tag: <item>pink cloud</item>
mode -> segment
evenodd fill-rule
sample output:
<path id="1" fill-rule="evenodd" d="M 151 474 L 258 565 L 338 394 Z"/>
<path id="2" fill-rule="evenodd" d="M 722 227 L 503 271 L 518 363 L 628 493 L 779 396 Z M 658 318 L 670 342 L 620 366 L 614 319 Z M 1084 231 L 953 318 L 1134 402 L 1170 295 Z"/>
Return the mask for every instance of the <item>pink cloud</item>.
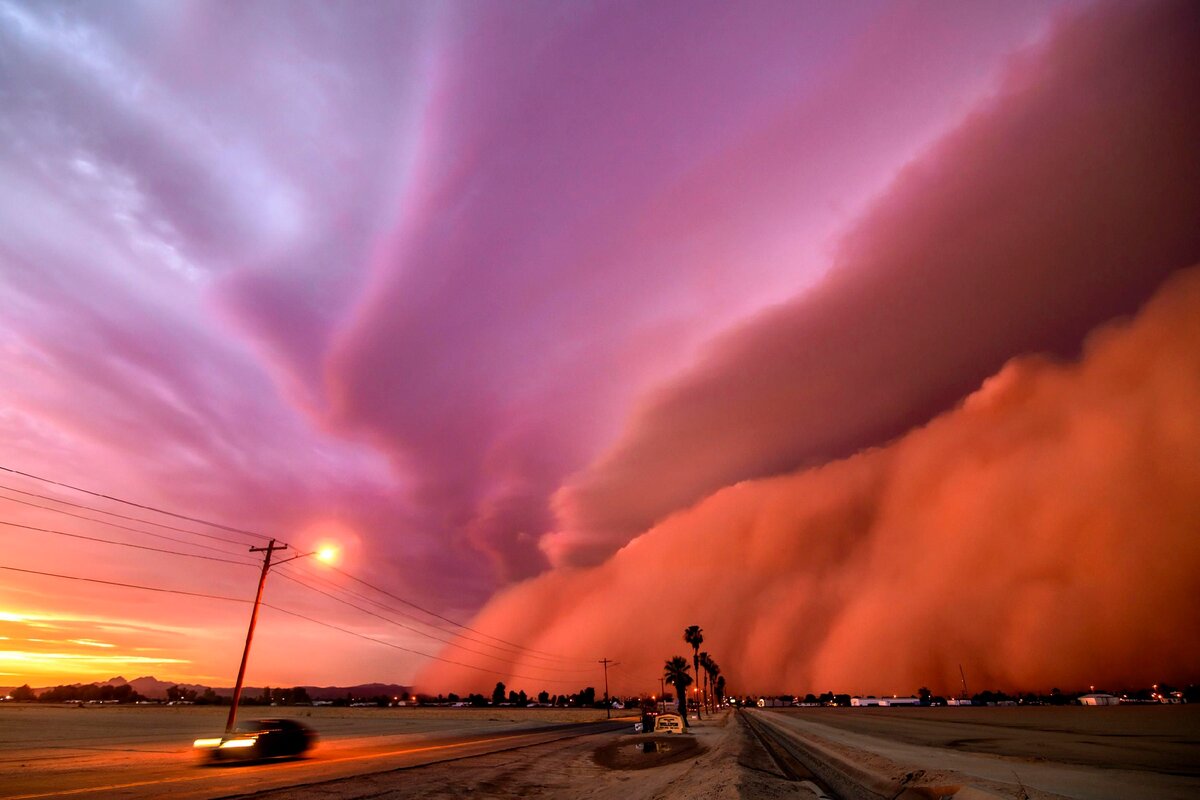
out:
<path id="1" fill-rule="evenodd" d="M 1175 275 L 1133 321 L 1103 328 L 1089 337 L 1079 363 L 1061 364 L 1039 356 L 1012 360 L 954 409 L 888 445 L 816 468 L 724 488 L 664 520 L 594 568 L 560 568 L 501 593 L 478 615 L 473 627 L 547 652 L 601 654 L 621 662 L 615 691 L 652 691 L 665 659 L 685 648 L 679 637 L 686 624 L 702 624 L 706 648 L 721 665 L 733 692 L 802 692 L 911 693 L 921 684 L 946 693 L 957 689 L 961 663 L 974 689 L 1047 690 L 1053 685 L 1118 687 L 1193 680 L 1200 645 L 1179 633 L 1200 624 L 1194 575 L 1200 564 L 1195 535 L 1200 395 L 1200 267 Z M 423 688 L 485 687 L 487 676 L 439 664 L 427 667 L 420 678 Z M 533 681 L 512 679 L 510 685 L 537 690 Z M 536 667 L 526 660 L 511 668 L 516 674 Z"/>
<path id="2" fill-rule="evenodd" d="M 1069 355 L 1091 326 L 1134 308 L 1165 275 L 1200 258 L 1200 238 L 1192 210 L 1200 204 L 1200 112 L 1190 99 L 1197 90 L 1194 18 L 1187 6 L 1104 7 L 1063 24 L 1050 45 L 1015 60 L 1001 89 L 949 135 L 902 171 L 888 191 L 843 239 L 833 269 L 819 285 L 719 338 L 696 367 L 643 401 L 622 436 L 601 458 L 569 480 L 556 497 L 559 527 L 542 545 L 557 563 L 594 563 L 655 522 L 723 485 L 825 460 L 892 438 L 951 404 L 1013 354 L 1037 349 Z"/>

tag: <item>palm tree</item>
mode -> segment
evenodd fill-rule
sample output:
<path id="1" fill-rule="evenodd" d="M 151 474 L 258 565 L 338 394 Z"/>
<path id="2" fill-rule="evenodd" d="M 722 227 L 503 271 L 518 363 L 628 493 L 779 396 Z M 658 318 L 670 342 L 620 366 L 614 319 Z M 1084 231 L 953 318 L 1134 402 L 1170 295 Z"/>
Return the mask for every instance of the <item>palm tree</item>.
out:
<path id="1" fill-rule="evenodd" d="M 666 682 L 676 688 L 679 712 L 686 726 L 687 723 L 686 696 L 687 687 L 692 684 L 693 679 L 689 672 L 689 666 L 684 656 L 675 656 L 666 662 L 664 668 L 664 678 Z"/>
<path id="2" fill-rule="evenodd" d="M 710 688 L 706 692 L 706 698 L 711 704 L 709 708 L 710 713 L 715 713 L 716 699 L 714 688 L 716 678 L 720 671 L 720 669 L 716 662 L 706 653 L 700 653 L 700 665 L 705 671 L 706 685 Z"/>
<path id="3" fill-rule="evenodd" d="M 708 710 L 709 686 L 709 680 L 711 673 L 709 666 L 711 661 L 708 651 L 699 653 L 699 667 L 703 669 L 703 673 L 697 673 L 701 680 L 702 703 L 705 709 Z"/>
<path id="4" fill-rule="evenodd" d="M 704 640 L 700 626 L 693 625 L 687 627 L 684 632 L 683 640 L 693 648 L 693 665 L 695 674 L 699 675 L 699 647 Z M 698 703 L 697 714 L 698 720 L 700 717 L 699 704 Z"/>
<path id="5" fill-rule="evenodd" d="M 720 674 L 721 670 L 719 666 L 715 661 L 710 659 L 709 670 L 709 685 L 713 689 L 711 701 L 713 705 L 714 713 L 718 705 L 719 695 L 716 690 L 717 680 Z"/>
<path id="6" fill-rule="evenodd" d="M 719 669 L 716 681 L 716 695 L 723 698 L 725 694 L 725 688 L 726 682 L 724 676 L 719 675 Z"/>

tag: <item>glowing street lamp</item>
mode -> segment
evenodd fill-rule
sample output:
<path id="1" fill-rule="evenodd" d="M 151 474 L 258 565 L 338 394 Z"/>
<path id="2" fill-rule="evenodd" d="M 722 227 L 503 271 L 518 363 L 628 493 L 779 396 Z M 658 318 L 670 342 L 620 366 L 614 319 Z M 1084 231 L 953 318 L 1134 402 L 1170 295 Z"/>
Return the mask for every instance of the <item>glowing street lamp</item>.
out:
<path id="1" fill-rule="evenodd" d="M 226 727 L 226 734 L 233 732 L 243 686 L 245 672 L 248 661 L 248 656 L 256 624 L 267 575 L 272 563 L 272 553 L 288 549 L 287 544 L 276 544 L 276 539 L 271 539 L 265 548 L 250 547 L 250 552 L 264 552 L 264 559 L 243 652 Z M 334 547 L 327 545 L 315 551 L 300 554 L 275 562 L 276 565 L 314 555 L 323 562 L 330 563 L 336 558 L 337 551 Z"/>

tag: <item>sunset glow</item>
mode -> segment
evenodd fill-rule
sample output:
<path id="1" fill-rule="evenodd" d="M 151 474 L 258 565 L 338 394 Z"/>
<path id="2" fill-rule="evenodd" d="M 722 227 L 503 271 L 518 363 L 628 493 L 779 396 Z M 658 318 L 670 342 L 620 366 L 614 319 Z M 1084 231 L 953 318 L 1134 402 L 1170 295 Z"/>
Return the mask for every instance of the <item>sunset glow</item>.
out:
<path id="1" fill-rule="evenodd" d="M 1200 17 L 1194 3 L 1085 0 L 694 3 L 426 2 L 298 6 L 270 3 L 81 4 L 0 0 L 0 687 L 142 677 L 232 687 L 259 585 L 263 589 L 247 685 L 296 686 L 389 682 L 438 691 L 575 691 L 610 679 L 613 693 L 653 691 L 684 626 L 699 623 L 726 673 L 762 690 L 849 688 L 879 694 L 954 687 L 963 668 L 982 687 L 1133 686 L 1198 680 L 1200 614 L 1200 225 Z"/>

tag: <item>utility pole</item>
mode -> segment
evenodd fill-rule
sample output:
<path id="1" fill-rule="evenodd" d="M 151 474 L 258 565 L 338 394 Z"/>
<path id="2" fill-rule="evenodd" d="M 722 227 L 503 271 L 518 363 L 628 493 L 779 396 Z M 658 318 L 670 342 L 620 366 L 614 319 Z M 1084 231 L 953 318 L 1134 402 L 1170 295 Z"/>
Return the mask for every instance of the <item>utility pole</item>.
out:
<path id="1" fill-rule="evenodd" d="M 605 684 L 604 694 L 606 710 L 606 719 L 611 719 L 611 704 L 609 700 L 608 690 L 607 669 L 610 664 L 616 665 L 618 663 L 605 658 L 598 661 L 603 665 L 604 671 L 604 680 Z"/>
<path id="2" fill-rule="evenodd" d="M 267 547 L 263 548 L 250 547 L 250 552 L 263 552 L 264 556 L 262 569 L 248 629 L 246 640 L 235 687 L 230 711 L 227 719 L 226 734 L 232 733 L 235 723 L 250 649 L 266 579 L 271 563 L 272 553 L 289 548 L 286 544 L 277 545 L 275 539 L 271 539 Z"/>
<path id="3" fill-rule="evenodd" d="M 960 676 L 962 683 L 962 691 L 961 698 L 966 700 L 967 696 L 967 685 L 965 679 L 965 674 L 961 664 L 959 664 Z"/>

